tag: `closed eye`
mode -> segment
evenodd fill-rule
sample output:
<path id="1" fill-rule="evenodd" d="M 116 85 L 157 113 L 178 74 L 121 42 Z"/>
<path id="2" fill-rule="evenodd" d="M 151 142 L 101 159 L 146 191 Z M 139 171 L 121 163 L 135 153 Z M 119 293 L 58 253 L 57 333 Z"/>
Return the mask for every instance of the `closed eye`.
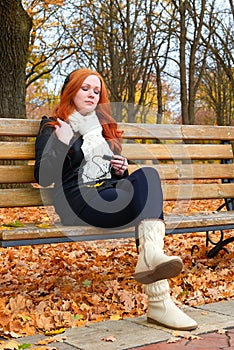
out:
<path id="1" fill-rule="evenodd" d="M 88 85 L 84 85 L 80 88 L 84 91 L 92 90 L 92 87 Z M 93 91 L 95 94 L 99 95 L 100 93 L 100 89 L 98 88 L 94 88 Z"/>

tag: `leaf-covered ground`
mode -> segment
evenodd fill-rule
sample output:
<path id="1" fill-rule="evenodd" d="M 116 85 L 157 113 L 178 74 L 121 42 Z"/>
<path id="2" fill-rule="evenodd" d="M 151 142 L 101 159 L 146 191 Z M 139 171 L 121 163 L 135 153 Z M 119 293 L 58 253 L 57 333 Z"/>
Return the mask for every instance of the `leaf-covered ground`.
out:
<path id="1" fill-rule="evenodd" d="M 50 334 L 68 327 L 76 327 L 84 325 L 88 322 L 95 322 L 110 319 L 116 320 L 127 317 L 136 317 L 147 312 L 147 299 L 142 286 L 134 280 L 133 273 L 137 258 L 135 243 L 133 239 L 115 240 L 32 246 L 10 248 L 0 248 L 0 336 L 14 337 L 34 334 L 40 332 Z M 230 299 L 234 296 L 233 280 L 234 244 L 228 244 L 229 253 L 221 252 L 216 258 L 206 259 L 205 233 L 169 235 L 165 239 L 165 251 L 170 255 L 177 254 L 183 259 L 184 265 L 182 273 L 175 278 L 170 280 L 171 294 L 178 304 L 185 304 L 191 306 Z M 50 223 L 51 218 L 54 219 L 52 212 L 48 213 L 42 209 L 22 208 L 20 209 L 0 209 L 0 225 L 17 221 L 21 222 Z M 208 211 L 216 209 L 220 203 L 207 201 L 205 205 Z M 199 201 L 189 205 L 189 211 L 199 211 Z M 175 208 L 173 202 L 166 205 L 165 212 L 172 212 Z M 191 253 L 191 248 L 195 245 L 201 248 Z M 225 237 L 232 236 L 232 232 L 226 232 Z"/>

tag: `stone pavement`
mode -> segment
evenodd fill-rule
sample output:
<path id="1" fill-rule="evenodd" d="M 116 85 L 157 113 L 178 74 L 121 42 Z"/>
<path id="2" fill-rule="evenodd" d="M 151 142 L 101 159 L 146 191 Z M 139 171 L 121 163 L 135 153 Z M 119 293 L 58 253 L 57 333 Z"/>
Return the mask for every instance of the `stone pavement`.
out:
<path id="1" fill-rule="evenodd" d="M 104 349 L 113 350 L 168 350 L 181 349 L 206 350 L 210 349 L 214 350 L 219 349 L 225 350 L 230 349 L 234 350 L 234 299 L 232 300 L 211 304 L 201 305 L 194 307 L 183 307 L 184 311 L 198 322 L 199 326 L 196 330 L 190 331 L 175 331 L 151 324 L 146 322 L 146 316 L 141 316 L 137 318 L 132 318 L 116 321 L 108 321 L 89 324 L 83 327 L 68 329 L 62 334 L 54 337 L 60 339 L 63 337 L 63 342 L 55 342 L 48 344 L 48 348 L 62 350 L 106 350 Z M 40 340 L 45 340 L 49 338 L 42 335 L 36 335 L 17 339 L 17 342 L 22 343 L 32 344 L 31 350 L 36 348 L 35 344 Z"/>

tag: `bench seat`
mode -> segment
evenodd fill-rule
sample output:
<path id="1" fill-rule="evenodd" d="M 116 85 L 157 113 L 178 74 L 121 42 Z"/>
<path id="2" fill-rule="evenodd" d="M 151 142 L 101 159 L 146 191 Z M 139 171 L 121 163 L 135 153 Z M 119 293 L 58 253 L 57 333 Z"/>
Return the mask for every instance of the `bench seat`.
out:
<path id="1" fill-rule="evenodd" d="M 58 222 L 53 225 L 41 224 L 23 224 L 23 226 L 17 227 L 7 227 L 0 230 L 0 237 L 3 247 L 5 242 L 7 247 L 8 246 L 24 245 L 24 240 L 31 244 L 39 244 L 46 243 L 47 238 L 50 239 L 50 243 L 68 242 L 72 241 L 113 239 L 114 238 L 125 238 L 134 237 L 134 228 L 132 227 L 118 230 L 112 229 L 93 228 L 92 226 L 65 226 Z M 204 213 L 185 215 L 180 214 L 176 215 L 165 215 L 165 219 L 167 230 L 167 234 L 186 233 L 197 231 L 197 232 L 206 230 L 213 231 L 221 227 L 224 229 L 234 229 L 234 224 L 233 219 L 234 215 L 234 211 L 222 211 L 220 212 Z"/>

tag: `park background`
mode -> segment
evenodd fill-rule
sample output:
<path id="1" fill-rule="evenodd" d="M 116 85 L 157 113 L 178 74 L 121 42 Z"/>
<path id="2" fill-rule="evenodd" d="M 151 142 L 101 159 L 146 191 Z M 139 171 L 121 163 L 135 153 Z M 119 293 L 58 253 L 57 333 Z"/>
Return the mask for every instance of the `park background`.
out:
<path id="1" fill-rule="evenodd" d="M 110 99 L 115 105 L 114 115 L 118 121 L 161 123 L 204 124 L 233 125 L 233 96 L 234 92 L 233 73 L 234 60 L 233 53 L 233 25 L 234 11 L 233 0 L 195 0 L 191 1 L 183 0 L 160 1 L 150 0 L 101 1 L 89 0 L 76 1 L 56 0 L 26 0 L 20 1 L 0 0 L 0 19 L 1 29 L 0 52 L 1 57 L 0 74 L 0 117 L 23 117 L 40 118 L 42 114 L 50 114 L 59 97 L 60 89 L 65 78 L 74 68 L 87 67 L 99 71 L 103 76 L 109 90 Z"/>
<path id="2" fill-rule="evenodd" d="M 38 1 L 0 0 L 0 118 L 31 118 L 40 119 L 43 114 L 50 115 L 58 100 L 62 84 L 68 73 L 79 67 L 88 67 L 99 71 L 103 76 L 107 85 L 117 121 L 149 123 L 205 124 L 214 125 L 234 125 L 233 25 L 234 13 L 233 1 L 203 0 L 173 0 L 167 1 L 143 0 L 109 1 L 77 0 L 61 1 L 52 0 Z M 0 253 L 0 333 L 6 337 L 33 334 L 38 332 L 57 331 L 66 327 L 74 327 L 107 319 L 117 320 L 126 317 L 135 317 L 145 313 L 147 309 L 147 301 L 142 286 L 135 282 L 132 275 L 137 257 L 134 240 L 120 241 L 88 242 L 1 249 Z M 233 298 L 233 245 L 229 254 L 223 251 L 215 258 L 207 260 L 204 234 L 167 236 L 166 249 L 172 254 L 180 252 L 185 265 L 183 273 L 171 281 L 172 295 L 180 304 L 195 305 Z M 32 222 L 49 225 L 51 218 L 42 208 L 34 211 L 23 208 L 19 210 L 1 209 L 0 214 L 1 224 Z M 207 210 L 215 210 L 221 203 L 206 201 Z M 190 211 L 199 211 L 200 202 L 191 203 Z M 192 245 L 200 246 L 200 250 L 191 255 Z M 174 204 L 169 203 L 166 209 L 169 213 Z"/>

